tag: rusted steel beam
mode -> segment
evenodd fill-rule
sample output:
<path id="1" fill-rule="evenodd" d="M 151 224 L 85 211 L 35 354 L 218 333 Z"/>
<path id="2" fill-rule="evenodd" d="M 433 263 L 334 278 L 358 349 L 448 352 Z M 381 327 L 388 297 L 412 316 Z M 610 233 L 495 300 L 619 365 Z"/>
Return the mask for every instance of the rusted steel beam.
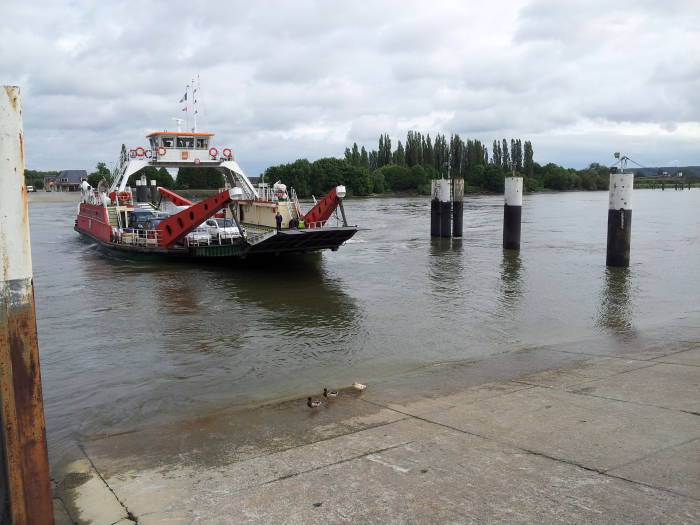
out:
<path id="1" fill-rule="evenodd" d="M 0 509 L 0 518 L 6 513 L 13 525 L 53 524 L 52 498 L 48 462 L 34 300 L 28 216 L 27 193 L 24 184 L 24 154 L 20 89 L 15 86 L 3 86 L 0 90 L 0 430 L 3 452 L 0 456 L 4 462 L 0 471 L 4 476 L 0 489 L 4 490 L 5 509 Z"/>

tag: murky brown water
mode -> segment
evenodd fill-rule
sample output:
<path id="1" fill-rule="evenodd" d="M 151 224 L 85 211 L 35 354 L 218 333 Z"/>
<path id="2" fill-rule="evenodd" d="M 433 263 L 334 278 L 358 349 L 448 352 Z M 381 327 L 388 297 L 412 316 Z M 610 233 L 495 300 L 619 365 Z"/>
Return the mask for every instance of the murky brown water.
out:
<path id="1" fill-rule="evenodd" d="M 524 198 L 522 250 L 519 255 L 501 251 L 502 196 L 470 197 L 465 200 L 465 237 L 461 240 L 430 240 L 428 198 L 379 198 L 347 201 L 346 206 L 350 221 L 366 228 L 338 252 L 225 266 L 125 261 L 108 257 L 72 230 L 76 204 L 32 203 L 30 209 L 35 280 L 49 443 L 53 457 L 77 436 L 89 437 L 231 406 L 305 394 L 322 386 L 378 381 L 390 375 L 438 362 L 488 357 L 527 346 L 551 344 L 607 334 L 623 334 L 684 318 L 676 337 L 697 337 L 700 321 L 700 191 L 635 191 L 631 268 L 627 270 L 607 270 L 604 265 L 607 212 L 607 192 L 532 195 Z"/>

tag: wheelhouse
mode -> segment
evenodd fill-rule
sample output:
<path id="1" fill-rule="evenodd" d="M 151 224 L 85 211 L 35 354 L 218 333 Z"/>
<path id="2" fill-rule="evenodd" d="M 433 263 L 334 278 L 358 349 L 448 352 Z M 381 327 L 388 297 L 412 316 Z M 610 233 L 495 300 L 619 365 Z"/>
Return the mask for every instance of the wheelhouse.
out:
<path id="1" fill-rule="evenodd" d="M 214 134 L 206 133 L 170 132 L 165 131 L 163 132 L 155 132 L 147 135 L 150 145 L 151 150 L 156 150 L 160 147 L 171 149 L 178 149 L 185 150 L 189 149 L 208 150 L 213 141 Z"/>

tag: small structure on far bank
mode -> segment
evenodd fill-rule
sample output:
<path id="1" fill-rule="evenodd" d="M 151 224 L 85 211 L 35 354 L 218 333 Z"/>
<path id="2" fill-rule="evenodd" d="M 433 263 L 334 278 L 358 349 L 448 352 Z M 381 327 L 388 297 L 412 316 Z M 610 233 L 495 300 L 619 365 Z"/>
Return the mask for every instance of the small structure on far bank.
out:
<path id="1" fill-rule="evenodd" d="M 80 191 L 82 181 L 87 181 L 87 174 L 86 170 L 63 170 L 57 175 L 44 177 L 44 187 L 46 191 Z"/>

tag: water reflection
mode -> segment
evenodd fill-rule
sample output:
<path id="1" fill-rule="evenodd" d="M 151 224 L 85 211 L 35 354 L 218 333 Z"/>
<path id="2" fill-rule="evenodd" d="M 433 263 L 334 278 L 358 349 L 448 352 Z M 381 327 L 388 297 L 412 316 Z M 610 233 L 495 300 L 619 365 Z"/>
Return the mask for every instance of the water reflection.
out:
<path id="1" fill-rule="evenodd" d="M 437 306 L 456 305 L 461 296 L 464 265 L 463 244 L 461 238 L 432 238 L 430 242 L 430 256 L 428 268 L 431 296 L 437 300 Z"/>
<path id="2" fill-rule="evenodd" d="M 507 309 L 515 307 L 517 305 L 522 294 L 522 284 L 521 269 L 522 265 L 519 251 L 509 250 L 504 250 L 501 265 L 501 284 L 500 289 L 501 293 L 500 300 L 501 304 Z"/>
<path id="3" fill-rule="evenodd" d="M 629 268 L 621 268 L 607 267 L 605 271 L 605 284 L 600 296 L 600 304 L 597 316 L 596 323 L 598 327 L 612 330 L 616 332 L 624 332 L 632 328 L 632 303 L 633 299 L 630 281 L 630 272 Z"/>

